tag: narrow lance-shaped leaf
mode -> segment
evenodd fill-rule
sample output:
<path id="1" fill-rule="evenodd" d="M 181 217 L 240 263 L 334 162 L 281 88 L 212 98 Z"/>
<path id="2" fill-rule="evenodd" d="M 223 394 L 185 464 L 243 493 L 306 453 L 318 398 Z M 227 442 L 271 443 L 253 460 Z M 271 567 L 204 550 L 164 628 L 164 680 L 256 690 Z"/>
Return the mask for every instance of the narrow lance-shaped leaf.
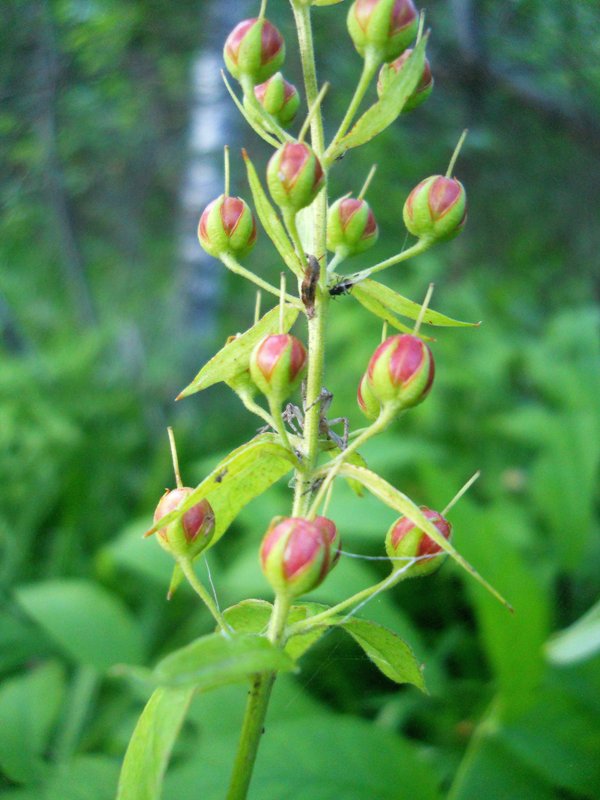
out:
<path id="1" fill-rule="evenodd" d="M 217 542 L 244 506 L 267 489 L 292 469 L 294 463 L 292 454 L 282 445 L 278 443 L 273 435 L 266 434 L 252 440 L 233 451 L 215 467 L 213 471 L 199 484 L 179 508 L 165 516 L 150 529 L 146 535 L 151 535 L 161 528 L 180 518 L 184 513 L 203 499 L 208 500 L 215 514 L 215 531 L 211 542 L 211 546 Z"/>
<path id="2" fill-rule="evenodd" d="M 282 222 L 269 200 L 264 190 L 254 167 L 245 150 L 242 150 L 247 170 L 248 180 L 253 197 L 255 208 L 261 223 L 272 242 L 286 264 L 299 278 L 303 275 L 303 267 L 289 239 Z"/>
<path id="3" fill-rule="evenodd" d="M 375 293 L 361 291 L 362 283 L 355 286 L 350 294 L 368 311 L 386 322 L 395 329 L 403 332 L 413 334 L 413 329 L 398 320 L 394 313 L 391 312 L 387 306 L 382 303 Z M 432 337 L 419 333 L 418 336 L 425 341 L 433 341 Z"/>
<path id="4" fill-rule="evenodd" d="M 282 328 L 280 330 L 280 318 L 279 307 L 273 308 L 249 329 L 229 342 L 210 359 L 202 368 L 191 383 L 179 394 L 178 400 L 203 390 L 219 382 L 228 380 L 242 372 L 248 367 L 250 354 L 258 342 L 267 336 L 278 332 L 287 333 L 292 327 L 298 316 L 298 309 L 286 304 L 284 308 Z"/>
<path id="5" fill-rule="evenodd" d="M 391 77 L 381 98 L 363 114 L 345 137 L 340 142 L 332 155 L 333 159 L 346 150 L 359 146 L 371 140 L 396 120 L 405 104 L 417 86 L 423 71 L 425 59 L 425 51 L 428 37 L 424 36 L 398 73 Z"/>
<path id="6" fill-rule="evenodd" d="M 513 610 L 510 605 L 495 588 L 490 585 L 477 571 L 473 566 L 469 564 L 453 545 L 442 536 L 437 529 L 424 515 L 420 508 L 409 498 L 378 475 L 366 469 L 345 463 L 338 472 L 341 476 L 354 478 L 359 481 L 374 495 L 387 505 L 405 516 L 421 529 L 494 596 L 511 611 Z"/>
<path id="7" fill-rule="evenodd" d="M 288 671 L 294 669 L 294 662 L 283 650 L 273 644 L 265 637 L 252 634 L 231 634 L 215 633 L 200 638 L 164 658 L 156 667 L 153 674 L 159 684 L 178 687 L 191 686 L 204 690 L 214 689 L 227 684 L 242 682 L 255 673 L 269 671 Z"/>
<path id="8" fill-rule="evenodd" d="M 127 749 L 120 777 L 116 800 L 159 800 L 165 771 L 176 739 L 185 717 L 194 693 L 194 688 L 176 689 L 160 687 L 153 692 L 138 721 Z"/>
<path id="9" fill-rule="evenodd" d="M 352 295 L 363 305 L 371 311 L 378 304 L 387 311 L 415 320 L 419 317 L 421 310 L 421 304 L 408 299 L 383 284 L 370 279 L 366 279 L 355 285 L 352 290 Z M 456 320 L 428 308 L 423 317 L 422 323 L 442 327 L 477 327 L 481 324 L 477 322 L 473 323 Z M 383 315 L 376 311 L 372 311 L 379 316 Z"/>

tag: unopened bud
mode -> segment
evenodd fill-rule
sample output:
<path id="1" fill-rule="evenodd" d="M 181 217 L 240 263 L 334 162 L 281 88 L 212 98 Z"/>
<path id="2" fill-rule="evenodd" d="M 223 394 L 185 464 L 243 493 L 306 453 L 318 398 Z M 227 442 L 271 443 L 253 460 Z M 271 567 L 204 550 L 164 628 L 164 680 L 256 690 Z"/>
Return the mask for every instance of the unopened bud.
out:
<path id="1" fill-rule="evenodd" d="M 370 51 L 375 54 L 379 61 L 390 61 L 397 57 L 406 49 L 416 36 L 418 24 L 418 15 L 412 0 L 355 0 L 348 13 L 347 22 L 349 32 L 356 49 L 363 57 Z"/>
<path id="2" fill-rule="evenodd" d="M 336 200 L 329 209 L 327 223 L 327 248 L 334 253 L 340 250 L 346 255 L 358 254 L 366 250 L 376 242 L 378 237 L 378 227 L 374 215 L 367 202 L 363 199 L 356 199 L 349 197 Z"/>
<path id="3" fill-rule="evenodd" d="M 274 200 L 281 208 L 293 211 L 298 211 L 311 204 L 316 197 L 324 182 L 324 173 L 318 158 L 309 146 L 302 142 L 291 142 L 285 144 L 273 154 L 268 164 L 267 171 L 267 181 L 270 192 Z"/>
<path id="4" fill-rule="evenodd" d="M 300 98 L 296 87 L 284 79 L 282 73 L 278 72 L 266 81 L 254 87 L 254 92 L 257 100 L 270 115 L 284 128 L 295 119 L 300 103 Z"/>
<path id="5" fill-rule="evenodd" d="M 406 517 L 402 517 L 391 526 L 387 534 L 385 543 L 386 551 L 390 559 L 402 559 L 419 558 L 406 570 L 406 577 L 414 577 L 427 575 L 437 570 L 445 559 L 445 551 L 422 530 Z M 426 507 L 422 506 L 420 510 L 446 540 L 451 538 L 452 526 L 441 514 Z M 394 570 L 402 568 L 402 561 L 398 560 L 394 562 Z"/>
<path id="6" fill-rule="evenodd" d="M 213 536 L 215 525 L 215 518 L 213 510 L 207 500 L 201 500 L 185 512 L 182 517 L 157 531 L 158 542 L 166 551 L 177 557 L 183 557 L 194 558 L 207 547 Z M 166 492 L 159 502 L 154 513 L 154 523 L 158 522 L 164 517 L 181 506 L 194 490 L 189 487 L 182 487 Z"/>
<path id="7" fill-rule="evenodd" d="M 373 393 L 369 385 L 367 373 L 365 373 L 362 377 L 359 383 L 357 393 L 357 401 L 360 408 L 365 415 L 369 420 L 374 421 L 380 414 L 381 405 Z"/>
<path id="8" fill-rule="evenodd" d="M 291 334 L 274 334 L 266 337 L 255 347 L 250 357 L 250 372 L 252 379 L 260 391 L 267 396 L 272 396 L 282 401 L 290 395 L 303 377 L 306 367 L 307 353 L 301 341 Z"/>
<path id="9" fill-rule="evenodd" d="M 242 198 L 221 195 L 210 203 L 202 213 L 198 228 L 198 235 L 200 243 L 204 250 L 211 255 L 217 257 L 222 254 L 232 254 L 241 259 L 250 252 L 254 246 L 257 236 L 257 229 L 253 213 Z"/>
<path id="10" fill-rule="evenodd" d="M 297 597 L 310 591 L 318 586 L 328 573 L 330 561 L 330 545 L 322 526 L 305 518 L 275 518 L 263 539 L 260 550 L 260 564 L 263 572 L 275 592 L 292 597 Z"/>
<path id="11" fill-rule="evenodd" d="M 341 555 L 341 537 L 334 522 L 330 519 L 323 516 L 316 516 L 313 521 L 316 526 L 320 528 L 330 548 L 328 572 L 338 563 Z"/>
<path id="12" fill-rule="evenodd" d="M 432 91 L 434 83 L 429 61 L 425 59 L 423 70 L 421 77 L 415 89 L 405 103 L 402 109 L 403 113 L 413 110 L 422 104 L 428 98 Z M 377 87 L 378 97 L 382 96 L 394 75 L 401 71 L 405 63 L 413 52 L 412 48 L 407 50 L 391 63 L 383 65 L 380 71 L 378 79 Z"/>
<path id="13" fill-rule="evenodd" d="M 431 388 L 434 377 L 434 361 L 429 347 L 418 337 L 408 334 L 397 334 L 386 339 L 376 350 L 370 360 L 367 370 L 368 385 L 374 397 L 382 404 L 393 404 L 398 411 L 415 406 L 424 400 Z"/>
<path id="14" fill-rule="evenodd" d="M 428 178 L 420 183 L 411 191 L 404 205 L 403 218 L 406 226 L 410 233 L 419 238 L 435 240 L 448 240 L 457 235 L 466 223 L 466 193 L 462 184 L 454 178 L 437 175 Z"/>
<path id="15" fill-rule="evenodd" d="M 228 70 L 236 79 L 240 80 L 246 77 L 256 84 L 264 82 L 281 68 L 285 58 L 285 43 L 278 29 L 265 18 L 252 18 L 240 22 L 231 32 L 226 41 L 224 49 L 224 59 Z"/>

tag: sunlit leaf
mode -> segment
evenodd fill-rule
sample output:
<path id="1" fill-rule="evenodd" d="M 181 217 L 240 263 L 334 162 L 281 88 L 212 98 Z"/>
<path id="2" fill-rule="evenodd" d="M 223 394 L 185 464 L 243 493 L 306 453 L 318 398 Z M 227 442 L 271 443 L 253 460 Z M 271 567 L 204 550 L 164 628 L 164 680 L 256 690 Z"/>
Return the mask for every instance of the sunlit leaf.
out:
<path id="1" fill-rule="evenodd" d="M 558 665 L 574 664 L 588 659 L 600 652 L 600 600 L 588 612 L 566 629 L 555 635 L 546 645 L 546 653 L 549 660 Z"/>
<path id="2" fill-rule="evenodd" d="M 362 284 L 357 284 L 352 291 L 351 294 L 363 307 L 376 316 L 388 323 L 391 327 L 404 333 L 412 333 L 413 329 L 399 320 L 394 313 L 373 294 L 361 290 Z M 431 341 L 432 337 L 426 336 L 419 332 L 419 337 L 427 341 Z"/>

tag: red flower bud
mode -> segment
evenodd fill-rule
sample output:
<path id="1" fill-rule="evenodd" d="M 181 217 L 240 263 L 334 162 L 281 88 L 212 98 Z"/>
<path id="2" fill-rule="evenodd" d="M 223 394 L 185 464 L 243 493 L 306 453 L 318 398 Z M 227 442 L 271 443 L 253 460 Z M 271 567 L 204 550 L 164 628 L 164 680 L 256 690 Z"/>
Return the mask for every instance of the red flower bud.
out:
<path id="1" fill-rule="evenodd" d="M 445 551 L 422 530 L 406 517 L 402 517 L 391 526 L 386 537 L 386 551 L 389 557 L 393 559 L 412 558 L 416 557 L 420 559 L 407 569 L 406 577 L 415 577 L 430 574 L 440 567 L 445 557 Z M 422 506 L 421 511 L 445 539 L 449 540 L 451 536 L 452 526 L 441 514 L 426 507 Z M 402 568 L 402 562 L 397 560 L 394 564 L 394 569 Z"/>
<path id="2" fill-rule="evenodd" d="M 241 198 L 221 195 L 210 203 L 202 213 L 198 228 L 198 235 L 200 243 L 204 250 L 213 256 L 217 257 L 224 253 L 232 254 L 240 258 L 248 254 L 254 246 L 257 236 L 256 221 L 248 205 Z"/>
<path id="3" fill-rule="evenodd" d="M 317 157 L 308 145 L 302 142 L 291 142 L 285 144 L 273 154 L 268 164 L 267 171 L 267 181 L 271 195 L 276 203 L 282 208 L 297 211 L 311 204 L 316 197 L 324 182 L 324 172 Z"/>
<path id="4" fill-rule="evenodd" d="M 282 401 L 291 394 L 300 381 L 304 374 L 306 365 L 307 353 L 301 341 L 291 334 L 279 334 L 267 336 L 254 348 L 250 358 L 250 373 L 254 382 L 261 392 L 266 395 L 271 395 Z"/>
<path id="5" fill-rule="evenodd" d="M 402 113 L 410 111 L 418 107 L 428 98 L 432 91 L 434 83 L 429 61 L 425 59 L 422 75 L 415 89 L 403 106 Z M 402 68 L 412 53 L 413 49 L 408 49 L 391 63 L 383 65 L 380 71 L 377 86 L 378 97 L 381 97 L 390 81 L 393 76 L 402 70 Z"/>
<path id="6" fill-rule="evenodd" d="M 367 373 L 365 373 L 362 377 L 359 383 L 357 393 L 357 401 L 360 408 L 368 419 L 374 421 L 379 415 L 381 406 L 379 402 L 372 392 L 369 385 Z"/>
<path id="7" fill-rule="evenodd" d="M 263 82 L 275 73 L 281 66 L 285 58 L 285 43 L 279 31 L 274 25 L 264 18 L 254 18 L 242 21 L 232 30 L 226 41 L 224 49 L 224 59 L 228 70 L 238 81 L 247 76 L 254 84 Z"/>
<path id="8" fill-rule="evenodd" d="M 327 224 L 327 246 L 330 251 L 335 252 L 339 250 L 345 255 L 357 254 L 366 250 L 376 242 L 378 237 L 378 227 L 374 215 L 367 202 L 363 199 L 357 199 L 346 197 L 335 201 L 329 209 Z"/>
<path id="9" fill-rule="evenodd" d="M 435 240 L 447 240 L 452 238 L 460 232 L 466 223 L 466 193 L 462 184 L 456 179 L 438 175 L 428 178 L 420 183 L 411 191 L 404 205 L 403 216 L 405 224 L 410 233 L 420 238 L 427 238 Z"/>
<path id="10" fill-rule="evenodd" d="M 325 538 L 329 545 L 330 549 L 329 572 L 338 562 L 341 555 L 341 538 L 334 521 L 322 516 L 317 516 L 312 522 L 320 528 Z"/>
<path id="11" fill-rule="evenodd" d="M 277 593 L 285 594 L 290 597 L 296 597 L 306 593 L 317 587 L 328 573 L 330 561 L 330 545 L 323 525 L 301 518 L 276 518 L 271 524 L 262 542 L 260 550 L 260 562 L 262 570 L 270 584 Z"/>
<path id="12" fill-rule="evenodd" d="M 364 57 L 369 50 L 381 61 L 391 61 L 402 53 L 415 37 L 418 25 L 418 16 L 412 0 L 355 0 L 348 13 L 347 22 L 349 33 L 358 52 Z"/>
<path id="13" fill-rule="evenodd" d="M 210 542 L 214 533 L 215 521 L 214 513 L 207 500 L 202 500 L 185 512 L 182 517 L 157 531 L 158 542 L 166 550 L 176 557 L 185 556 L 193 558 L 205 549 Z M 178 508 L 190 495 L 194 490 L 188 487 L 181 487 L 165 493 L 159 502 L 154 513 L 154 523 L 158 522 L 165 516 Z"/>
<path id="14" fill-rule="evenodd" d="M 367 370 L 368 386 L 374 396 L 382 405 L 390 403 L 395 405 L 399 411 L 417 405 L 426 397 L 432 385 L 434 376 L 434 361 L 429 347 L 418 337 L 408 334 L 397 334 L 386 339 L 376 350 L 370 360 Z"/>
<path id="15" fill-rule="evenodd" d="M 282 73 L 278 72 L 266 81 L 254 87 L 254 92 L 257 99 L 266 111 L 275 118 L 281 126 L 286 127 L 294 120 L 300 105 L 300 98 L 296 87 L 284 79 Z"/>

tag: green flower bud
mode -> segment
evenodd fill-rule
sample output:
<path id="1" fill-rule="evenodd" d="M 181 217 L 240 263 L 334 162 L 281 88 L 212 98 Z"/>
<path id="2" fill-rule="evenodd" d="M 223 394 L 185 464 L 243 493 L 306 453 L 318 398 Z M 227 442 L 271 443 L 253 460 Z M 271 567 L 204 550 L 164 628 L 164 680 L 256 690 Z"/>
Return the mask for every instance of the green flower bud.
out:
<path id="1" fill-rule="evenodd" d="M 194 558 L 207 547 L 213 536 L 215 525 L 215 518 L 213 510 L 207 500 L 202 500 L 186 511 L 180 519 L 157 531 L 157 540 L 164 549 L 175 557 L 185 557 Z M 194 490 L 189 487 L 181 487 L 165 493 L 159 502 L 154 513 L 154 523 L 158 522 L 165 516 L 178 508 L 190 495 Z"/>
<path id="2" fill-rule="evenodd" d="M 360 408 L 369 420 L 374 421 L 379 416 L 381 405 L 370 389 L 367 374 L 365 373 L 362 377 L 358 387 L 357 396 L 357 401 Z"/>
<path id="3" fill-rule="evenodd" d="M 373 396 L 383 405 L 393 403 L 399 411 L 415 406 L 424 400 L 431 388 L 434 377 L 434 361 L 429 347 L 418 337 L 408 334 L 397 334 L 386 339 L 376 350 L 370 360 L 367 370 L 367 382 Z"/>
<path id="4" fill-rule="evenodd" d="M 275 518 L 263 539 L 260 550 L 260 565 L 265 576 L 276 593 L 283 594 L 289 597 L 297 597 L 311 591 L 321 583 L 329 571 L 330 557 L 330 545 L 322 525 L 302 518 Z"/>
<path id="5" fill-rule="evenodd" d="M 308 145 L 302 142 L 292 142 L 285 144 L 273 154 L 268 164 L 267 171 L 267 183 L 274 201 L 282 208 L 296 212 L 311 204 L 316 197 L 324 182 L 324 172 L 317 157 Z"/>
<path id="6" fill-rule="evenodd" d="M 346 255 L 358 254 L 368 249 L 378 240 L 378 227 L 374 215 L 367 202 L 363 199 L 356 199 L 347 197 L 336 200 L 329 209 L 327 223 L 327 248 L 334 253 L 340 250 Z"/>
<path id="7" fill-rule="evenodd" d="M 227 38 L 224 49 L 224 59 L 228 70 L 236 79 L 241 80 L 246 77 L 256 84 L 264 82 L 281 68 L 285 58 L 285 43 L 278 29 L 265 18 L 252 18 L 240 22 L 232 31 Z"/>
<path id="8" fill-rule="evenodd" d="M 302 342 L 291 334 L 279 334 L 268 336 L 258 343 L 250 357 L 250 372 L 252 379 L 260 391 L 265 395 L 275 397 L 278 401 L 282 401 L 290 395 L 303 377 L 306 367 L 307 354 Z"/>
<path id="9" fill-rule="evenodd" d="M 391 526 L 387 534 L 385 543 L 386 551 L 390 559 L 418 558 L 419 560 L 410 566 L 405 573 L 406 577 L 416 577 L 431 574 L 439 568 L 444 560 L 446 555 L 445 551 L 422 530 L 406 517 L 402 517 Z M 447 541 L 451 538 L 452 526 L 441 514 L 421 505 L 421 511 Z M 393 561 L 394 570 L 402 568 L 402 560 Z"/>
<path id="10" fill-rule="evenodd" d="M 210 203 L 202 213 L 198 228 L 198 235 L 200 243 L 204 250 L 211 255 L 217 257 L 223 253 L 232 254 L 241 259 L 250 252 L 254 246 L 257 236 L 257 231 L 255 219 L 248 205 L 241 198 L 221 195 Z"/>
<path id="11" fill-rule="evenodd" d="M 300 98 L 296 87 L 284 79 L 282 73 L 278 72 L 266 81 L 254 87 L 254 92 L 257 100 L 270 115 L 283 127 L 289 125 L 295 118 L 300 105 Z"/>
<path id="12" fill-rule="evenodd" d="M 434 83 L 429 61 L 425 59 L 422 75 L 415 89 L 406 102 L 402 110 L 403 113 L 413 110 L 422 104 L 428 98 L 432 91 Z M 408 49 L 391 63 L 383 65 L 380 71 L 378 79 L 377 88 L 378 96 L 381 98 L 387 87 L 392 77 L 400 71 L 412 53 L 413 49 Z"/>
<path id="13" fill-rule="evenodd" d="M 355 47 L 363 57 L 370 51 L 381 61 L 391 61 L 400 55 L 415 38 L 418 26 L 418 16 L 412 0 L 355 0 L 348 13 L 347 26 Z"/>
<path id="14" fill-rule="evenodd" d="M 466 191 L 458 179 L 437 175 L 428 178 L 420 183 L 411 191 L 404 205 L 403 214 L 404 223 L 411 234 L 420 238 L 436 240 L 448 240 L 460 233 L 466 223 Z"/>

